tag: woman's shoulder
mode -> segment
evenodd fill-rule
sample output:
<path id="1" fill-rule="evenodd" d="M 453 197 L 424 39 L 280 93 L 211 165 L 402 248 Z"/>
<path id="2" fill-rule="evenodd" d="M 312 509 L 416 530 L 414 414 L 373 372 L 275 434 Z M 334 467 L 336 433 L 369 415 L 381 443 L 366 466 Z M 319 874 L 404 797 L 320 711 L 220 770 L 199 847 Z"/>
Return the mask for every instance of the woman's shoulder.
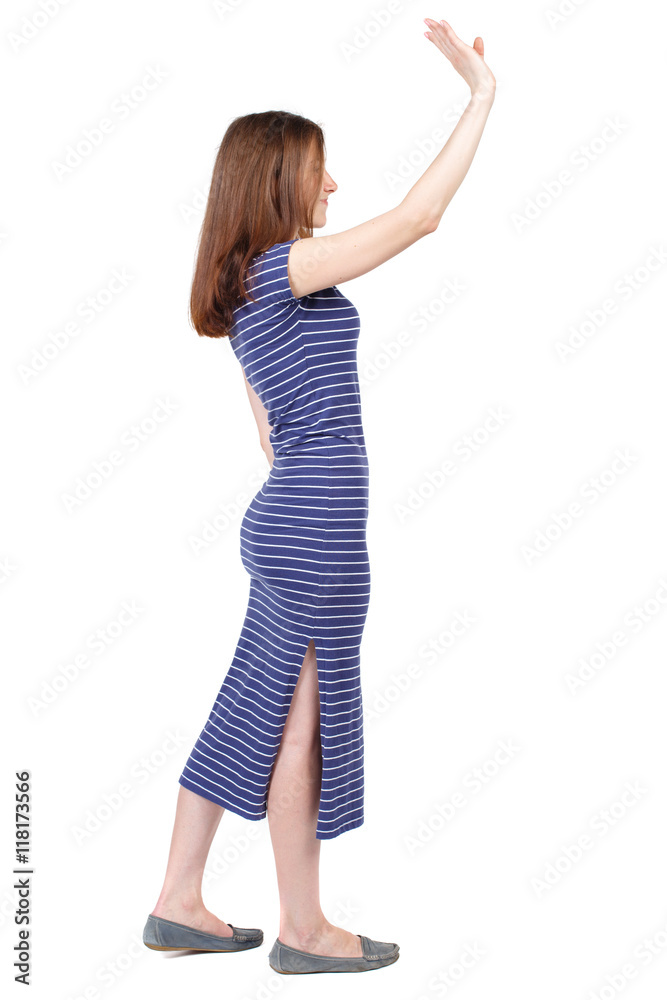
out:
<path id="1" fill-rule="evenodd" d="M 291 240 L 278 242 L 251 258 L 244 280 L 244 287 L 253 296 L 236 306 L 234 313 L 234 332 L 247 325 L 246 321 L 266 323 L 270 326 L 275 322 L 280 320 L 282 312 L 286 309 L 291 313 L 294 308 L 298 308 L 298 299 L 294 296 L 289 282 L 288 265 L 289 251 L 295 240 Z"/>
<path id="2" fill-rule="evenodd" d="M 244 282 L 246 288 L 250 290 L 257 303 L 267 304 L 282 302 L 286 300 L 294 302 L 298 301 L 294 296 L 289 282 L 288 267 L 289 250 L 296 240 L 292 239 L 287 241 L 278 242 L 253 257 L 248 267 Z"/>
<path id="3" fill-rule="evenodd" d="M 257 270 L 259 266 L 269 261 L 277 260 L 288 255 L 291 247 L 295 240 L 291 240 L 279 242 L 256 254 L 252 257 L 249 266 L 249 270 Z"/>

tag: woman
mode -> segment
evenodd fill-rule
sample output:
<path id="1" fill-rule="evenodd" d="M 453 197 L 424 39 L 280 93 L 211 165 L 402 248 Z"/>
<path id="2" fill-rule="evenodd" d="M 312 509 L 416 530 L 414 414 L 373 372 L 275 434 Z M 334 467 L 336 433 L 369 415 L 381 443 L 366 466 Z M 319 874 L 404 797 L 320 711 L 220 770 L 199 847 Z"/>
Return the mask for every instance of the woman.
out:
<path id="1" fill-rule="evenodd" d="M 192 322 L 200 335 L 228 338 L 242 369 L 261 444 L 271 466 L 270 474 L 246 510 L 241 527 L 241 559 L 251 578 L 248 608 L 236 652 L 207 722 L 183 769 L 165 882 L 144 930 L 145 945 L 154 949 L 243 950 L 262 944 L 262 930 L 230 926 L 206 909 L 200 893 L 206 858 L 224 809 L 255 821 L 268 815 L 280 897 L 280 931 L 268 958 L 272 969 L 282 973 L 373 970 L 398 960 L 398 944 L 375 941 L 329 923 L 319 901 L 319 843 L 363 824 L 363 737 L 359 650 L 371 590 L 365 527 L 368 511 L 368 465 L 362 426 L 356 354 L 360 315 L 335 285 L 369 272 L 434 230 L 470 166 L 495 96 L 495 79 L 484 61 L 483 39 L 466 46 L 446 22 L 426 19 L 427 35 L 471 87 L 471 100 L 443 149 L 396 208 L 334 236 L 314 238 L 311 231 L 326 224 L 327 198 L 338 187 L 325 168 L 324 138 L 318 125 L 295 114 L 273 111 L 239 117 L 228 127 L 218 153 L 201 234 L 191 298 Z"/>

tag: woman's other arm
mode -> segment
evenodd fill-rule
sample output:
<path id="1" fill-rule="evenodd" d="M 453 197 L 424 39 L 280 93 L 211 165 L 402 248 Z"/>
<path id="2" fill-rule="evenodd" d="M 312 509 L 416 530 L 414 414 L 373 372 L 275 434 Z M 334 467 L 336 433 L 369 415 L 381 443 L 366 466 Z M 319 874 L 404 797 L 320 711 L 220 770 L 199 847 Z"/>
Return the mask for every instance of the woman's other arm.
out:
<path id="1" fill-rule="evenodd" d="M 246 388 L 252 411 L 256 421 L 260 440 L 260 444 L 267 457 L 270 466 L 273 466 L 274 454 L 269 437 L 271 426 L 268 422 L 268 417 L 267 412 L 259 397 L 248 381 L 248 380 L 242 368 L 244 377 Z"/>

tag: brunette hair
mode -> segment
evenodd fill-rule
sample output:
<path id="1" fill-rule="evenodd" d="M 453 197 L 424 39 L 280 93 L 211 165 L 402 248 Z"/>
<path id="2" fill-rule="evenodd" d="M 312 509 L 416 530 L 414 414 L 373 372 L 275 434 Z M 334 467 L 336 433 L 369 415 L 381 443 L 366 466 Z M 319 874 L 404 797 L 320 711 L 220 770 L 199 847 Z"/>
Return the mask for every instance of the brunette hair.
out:
<path id="1" fill-rule="evenodd" d="M 291 112 L 271 110 L 237 117 L 230 123 L 218 148 L 205 213 L 200 232 L 190 300 L 190 319 L 199 336 L 227 337 L 233 324 L 233 308 L 254 297 L 246 292 L 243 279 L 251 259 L 277 243 L 293 239 L 296 231 L 301 238 L 312 236 L 313 212 L 324 174 L 325 152 L 324 134 L 319 124 Z M 318 188 L 314 189 L 315 178 L 305 176 L 308 157 L 313 149 L 319 163 Z"/>

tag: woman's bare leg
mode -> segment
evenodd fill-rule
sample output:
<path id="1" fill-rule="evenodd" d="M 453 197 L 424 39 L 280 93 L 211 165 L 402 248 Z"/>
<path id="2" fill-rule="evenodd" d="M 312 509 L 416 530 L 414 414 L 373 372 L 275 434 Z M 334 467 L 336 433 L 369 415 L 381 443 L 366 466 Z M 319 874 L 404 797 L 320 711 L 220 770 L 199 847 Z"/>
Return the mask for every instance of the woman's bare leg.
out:
<path id="1" fill-rule="evenodd" d="M 207 857 L 224 808 L 180 785 L 177 800 L 176 814 L 164 884 L 152 914 L 219 936 L 231 936 L 233 932 L 230 926 L 206 909 L 202 897 L 202 880 Z"/>
<path id="2" fill-rule="evenodd" d="M 286 945 L 317 954 L 346 957 L 362 955 L 361 942 L 357 935 L 332 924 L 326 919 L 321 908 L 319 895 L 319 875 L 320 841 L 315 837 L 320 793 L 322 768 L 319 717 L 320 705 L 315 647 L 311 639 L 302 665 L 269 784 L 267 813 L 275 859 L 280 901 L 279 939 Z"/>

